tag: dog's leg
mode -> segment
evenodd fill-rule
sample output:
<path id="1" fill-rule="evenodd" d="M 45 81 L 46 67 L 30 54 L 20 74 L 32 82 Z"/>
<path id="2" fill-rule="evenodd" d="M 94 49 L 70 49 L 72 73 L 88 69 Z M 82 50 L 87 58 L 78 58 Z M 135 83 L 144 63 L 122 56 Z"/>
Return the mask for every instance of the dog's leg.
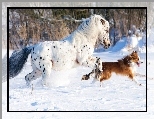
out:
<path id="1" fill-rule="evenodd" d="M 97 76 L 97 81 L 98 79 L 100 83 L 100 87 L 102 87 L 102 83 L 101 76 L 101 72 L 99 72 L 99 74 Z"/>
<path id="2" fill-rule="evenodd" d="M 83 80 L 87 80 L 90 79 L 90 75 L 88 74 L 84 75 L 83 74 L 81 81 Z"/>
<path id="3" fill-rule="evenodd" d="M 135 73 L 135 76 L 146 77 L 146 76 L 139 73 Z"/>
<path id="4" fill-rule="evenodd" d="M 97 67 L 95 67 L 96 69 L 97 70 L 102 71 L 102 62 L 100 58 L 99 57 L 96 61 L 96 62 L 95 66 Z"/>
<path id="5" fill-rule="evenodd" d="M 135 73 L 135 76 L 145 77 L 147 76 L 139 73 Z M 154 79 L 154 78 L 148 77 L 147 78 L 147 79 L 152 80 Z"/>
<path id="6" fill-rule="evenodd" d="M 138 82 L 136 78 L 133 78 L 133 81 L 140 86 L 142 86 L 142 84 Z"/>
<path id="7" fill-rule="evenodd" d="M 87 80 L 91 78 L 90 77 L 94 72 L 94 70 L 91 70 L 93 71 L 88 74 L 84 75 L 83 74 L 81 81 L 83 80 Z"/>
<path id="8" fill-rule="evenodd" d="M 100 76 L 99 78 L 100 86 L 101 88 L 103 83 L 104 79 L 104 78 Z"/>
<path id="9" fill-rule="evenodd" d="M 92 82 L 93 85 L 97 80 L 94 78 Z"/>
<path id="10" fill-rule="evenodd" d="M 141 85 L 134 76 L 133 74 L 129 74 L 129 78 L 133 80 L 134 82 L 140 86 L 141 86 Z"/>
<path id="11" fill-rule="evenodd" d="M 100 87 L 102 87 L 102 82 L 100 82 Z"/>
<path id="12" fill-rule="evenodd" d="M 99 81 L 100 83 L 101 76 L 101 72 L 97 67 L 95 68 L 97 69 L 93 70 L 94 78 L 92 82 L 92 83 L 96 83 L 94 82 Z"/>

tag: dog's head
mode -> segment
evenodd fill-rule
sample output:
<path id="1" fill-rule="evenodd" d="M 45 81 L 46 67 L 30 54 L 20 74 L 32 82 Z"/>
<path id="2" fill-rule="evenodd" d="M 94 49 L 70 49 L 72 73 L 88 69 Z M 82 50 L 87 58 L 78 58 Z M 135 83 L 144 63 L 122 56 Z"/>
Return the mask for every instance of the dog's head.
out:
<path id="1" fill-rule="evenodd" d="M 137 64 L 138 66 L 139 67 L 141 63 L 142 63 L 144 62 L 140 61 L 140 58 L 137 52 L 138 51 L 134 51 L 130 54 L 129 58 L 131 63 L 132 62 L 133 62 Z"/>

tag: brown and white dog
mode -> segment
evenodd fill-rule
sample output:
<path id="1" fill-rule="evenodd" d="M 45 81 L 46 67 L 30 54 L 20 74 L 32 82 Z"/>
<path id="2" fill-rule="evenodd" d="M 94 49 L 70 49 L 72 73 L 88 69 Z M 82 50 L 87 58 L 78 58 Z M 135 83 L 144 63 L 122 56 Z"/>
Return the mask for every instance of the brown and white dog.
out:
<path id="1" fill-rule="evenodd" d="M 104 71 L 100 71 L 97 67 L 93 70 L 89 74 L 83 75 L 82 80 L 88 80 L 90 77 L 90 75 L 94 74 L 94 78 L 93 82 L 98 81 L 96 80 L 100 81 L 100 86 L 102 85 L 101 82 L 105 80 L 107 80 L 111 77 L 112 73 L 113 72 L 117 74 L 124 75 L 122 76 L 127 76 L 134 81 L 139 85 L 142 85 L 133 77 L 136 75 L 135 70 L 135 65 L 136 63 L 139 67 L 141 63 L 144 63 L 140 61 L 140 57 L 138 55 L 137 51 L 133 51 L 130 55 L 125 56 L 124 58 L 119 60 L 116 62 L 102 62 L 102 70 Z"/>

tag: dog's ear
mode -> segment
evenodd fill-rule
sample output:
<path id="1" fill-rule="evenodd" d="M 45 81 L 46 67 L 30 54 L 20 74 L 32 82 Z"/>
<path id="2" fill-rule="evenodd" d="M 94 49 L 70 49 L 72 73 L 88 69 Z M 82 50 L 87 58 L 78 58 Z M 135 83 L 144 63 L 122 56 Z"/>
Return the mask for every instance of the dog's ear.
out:
<path id="1" fill-rule="evenodd" d="M 137 53 L 137 51 L 133 51 L 133 53 Z"/>

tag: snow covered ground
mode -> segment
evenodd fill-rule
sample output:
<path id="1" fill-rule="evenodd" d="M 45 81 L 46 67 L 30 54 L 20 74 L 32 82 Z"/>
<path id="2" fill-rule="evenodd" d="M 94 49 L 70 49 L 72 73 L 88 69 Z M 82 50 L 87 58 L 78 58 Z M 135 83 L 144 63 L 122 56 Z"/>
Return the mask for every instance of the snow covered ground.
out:
<path id="1" fill-rule="evenodd" d="M 65 113 L 59 112 L 60 113 L 54 112 L 49 113 L 41 112 L 42 113 L 30 112 L 16 113 L 6 112 L 7 108 L 7 82 L 2 83 L 2 109 L 3 107 L 2 116 L 5 119 L 77 119 L 81 118 L 83 119 L 92 118 L 103 119 L 101 118 L 110 119 L 147 119 L 152 119 L 154 116 L 154 94 L 154 80 L 147 79 L 147 91 L 146 88 L 146 77 L 136 77 L 143 86 L 139 86 L 126 77 L 121 76 L 113 74 L 111 78 L 103 83 L 103 87 L 99 87 L 99 81 L 92 85 L 92 79 L 85 81 L 80 81 L 83 74 L 90 73 L 91 69 L 83 67 L 74 68 L 68 71 L 55 72 L 53 71 L 51 75 L 50 87 L 41 87 L 41 78 L 39 78 L 33 82 L 33 92 L 31 87 L 27 87 L 24 78 L 27 73 L 31 72 L 30 55 L 28 61 L 23 70 L 19 75 L 14 78 L 9 80 L 9 110 L 12 111 L 146 111 L 147 106 L 147 112 L 135 112 L 131 113 L 125 112 L 92 112 L 81 113 L 69 112 Z M 126 46 L 126 39 L 123 39 L 117 43 L 116 46 L 104 52 L 95 52 L 94 55 L 100 57 L 104 61 L 115 61 L 120 58 L 124 57 L 128 52 Z M 154 55 L 154 46 L 149 45 L 148 49 L 147 58 L 147 70 L 148 77 L 153 77 Z M 139 55 L 144 63 L 136 70 L 141 74 L 146 74 L 146 52 L 145 47 L 140 47 L 140 51 Z M 146 98 L 146 90 L 147 92 L 147 101 Z M 154 42 L 149 40 L 148 42 Z"/>

